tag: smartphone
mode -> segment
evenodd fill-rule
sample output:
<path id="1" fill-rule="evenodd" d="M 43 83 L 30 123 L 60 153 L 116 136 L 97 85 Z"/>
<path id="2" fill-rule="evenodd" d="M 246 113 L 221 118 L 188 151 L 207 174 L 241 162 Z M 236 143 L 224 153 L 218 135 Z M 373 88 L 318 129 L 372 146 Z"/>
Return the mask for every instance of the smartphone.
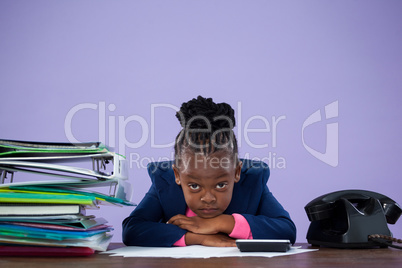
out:
<path id="1" fill-rule="evenodd" d="M 291 245 L 290 240 L 283 240 L 261 239 L 237 239 L 236 244 L 238 248 L 241 252 L 287 252 L 291 247 Z"/>

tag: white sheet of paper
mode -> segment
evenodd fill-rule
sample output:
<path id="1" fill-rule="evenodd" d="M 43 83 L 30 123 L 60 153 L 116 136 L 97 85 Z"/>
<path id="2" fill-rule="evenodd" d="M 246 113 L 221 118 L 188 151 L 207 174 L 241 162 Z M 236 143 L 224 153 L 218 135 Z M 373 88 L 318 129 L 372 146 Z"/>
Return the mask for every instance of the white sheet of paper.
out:
<path id="1" fill-rule="evenodd" d="M 315 251 L 319 249 L 302 249 L 299 247 L 293 247 L 287 252 L 241 252 L 237 247 L 210 247 L 195 245 L 194 246 L 178 247 L 138 247 L 134 246 L 124 247 L 104 252 L 101 254 L 111 254 L 111 256 L 134 257 L 153 257 L 188 258 L 200 258 L 223 257 L 248 257 L 252 256 L 257 257 L 270 257 L 283 256 Z"/>

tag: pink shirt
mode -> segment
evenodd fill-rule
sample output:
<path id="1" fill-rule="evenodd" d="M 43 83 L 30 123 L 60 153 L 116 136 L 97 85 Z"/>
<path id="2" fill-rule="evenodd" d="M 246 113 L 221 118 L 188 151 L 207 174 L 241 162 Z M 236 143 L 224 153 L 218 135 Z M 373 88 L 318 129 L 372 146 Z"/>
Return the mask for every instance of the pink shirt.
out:
<path id="1" fill-rule="evenodd" d="M 231 215 L 234 217 L 235 223 L 234 227 L 232 231 L 229 235 L 231 237 L 237 239 L 253 239 L 250 227 L 245 217 L 240 214 L 235 213 Z M 180 239 L 173 244 L 173 246 L 186 246 L 185 241 L 185 235 L 183 235 Z M 186 212 L 186 216 L 188 217 L 192 217 L 197 216 L 196 214 L 187 207 Z"/>

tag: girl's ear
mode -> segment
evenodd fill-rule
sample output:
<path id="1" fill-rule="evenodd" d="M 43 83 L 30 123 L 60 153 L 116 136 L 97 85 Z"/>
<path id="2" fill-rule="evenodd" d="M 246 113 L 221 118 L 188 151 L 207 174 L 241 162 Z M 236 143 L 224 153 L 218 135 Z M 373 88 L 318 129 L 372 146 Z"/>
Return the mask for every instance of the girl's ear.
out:
<path id="1" fill-rule="evenodd" d="M 235 171 L 235 178 L 234 182 L 237 183 L 240 179 L 242 164 L 243 164 L 242 161 L 238 161 L 240 162 L 238 163 Z"/>
<path id="2" fill-rule="evenodd" d="M 177 185 L 181 185 L 180 177 L 178 168 L 173 164 L 172 167 L 174 172 L 175 180 L 175 181 Z"/>

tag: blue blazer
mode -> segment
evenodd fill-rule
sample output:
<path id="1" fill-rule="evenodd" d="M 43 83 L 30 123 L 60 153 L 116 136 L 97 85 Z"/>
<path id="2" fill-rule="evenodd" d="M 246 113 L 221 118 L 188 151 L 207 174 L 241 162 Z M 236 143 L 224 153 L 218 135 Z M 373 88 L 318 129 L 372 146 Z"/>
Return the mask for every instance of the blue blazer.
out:
<path id="1" fill-rule="evenodd" d="M 171 246 L 183 236 L 187 231 L 177 226 L 166 223 L 170 218 L 178 214 L 185 214 L 187 207 L 181 186 L 176 184 L 171 161 L 150 163 L 147 167 L 152 183 L 150 189 L 143 199 L 131 214 L 123 222 L 123 243 L 128 246 Z M 254 239 L 289 239 L 293 245 L 296 237 L 296 228 L 288 213 L 274 197 L 266 185 L 270 174 L 268 166 L 265 162 L 242 159 L 243 165 L 239 182 L 234 184 L 232 200 L 224 214 L 238 213 L 243 215 L 248 222 Z"/>

